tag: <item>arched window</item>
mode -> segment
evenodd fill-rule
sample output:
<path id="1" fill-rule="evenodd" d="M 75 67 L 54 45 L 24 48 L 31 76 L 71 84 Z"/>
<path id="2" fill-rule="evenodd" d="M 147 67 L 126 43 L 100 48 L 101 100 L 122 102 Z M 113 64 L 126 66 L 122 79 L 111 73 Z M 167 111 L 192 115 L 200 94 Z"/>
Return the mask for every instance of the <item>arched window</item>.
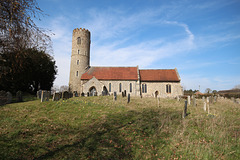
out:
<path id="1" fill-rule="evenodd" d="M 111 92 L 111 83 L 109 83 L 109 92 Z"/>
<path id="2" fill-rule="evenodd" d="M 78 50 L 78 54 L 80 54 L 80 50 Z"/>
<path id="3" fill-rule="evenodd" d="M 76 76 L 78 76 L 78 71 L 76 71 Z"/>
<path id="4" fill-rule="evenodd" d="M 79 60 L 77 60 L 77 65 L 79 65 Z"/>
<path id="5" fill-rule="evenodd" d="M 147 84 L 142 84 L 142 93 L 147 93 Z"/>
<path id="6" fill-rule="evenodd" d="M 123 84 L 119 83 L 119 92 L 122 92 L 122 85 Z"/>
<path id="7" fill-rule="evenodd" d="M 130 92 L 132 92 L 132 83 L 130 83 Z"/>
<path id="8" fill-rule="evenodd" d="M 166 87 L 166 93 L 171 93 L 171 85 L 167 84 Z"/>
<path id="9" fill-rule="evenodd" d="M 81 44 L 81 38 L 79 36 L 77 39 L 77 44 Z"/>

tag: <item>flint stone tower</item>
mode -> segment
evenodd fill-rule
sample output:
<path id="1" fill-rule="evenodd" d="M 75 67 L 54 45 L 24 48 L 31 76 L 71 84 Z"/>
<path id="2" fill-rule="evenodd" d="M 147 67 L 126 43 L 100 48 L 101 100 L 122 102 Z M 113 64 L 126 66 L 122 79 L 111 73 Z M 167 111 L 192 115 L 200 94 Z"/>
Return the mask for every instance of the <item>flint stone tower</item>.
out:
<path id="1" fill-rule="evenodd" d="M 90 65 L 90 44 L 91 42 L 90 37 L 90 33 L 87 29 L 81 28 L 79 29 L 77 28 L 73 30 L 72 41 L 72 51 L 71 56 L 70 73 L 69 86 L 69 90 L 72 92 L 76 91 L 81 93 L 82 91 L 81 77 L 82 75 Z"/>

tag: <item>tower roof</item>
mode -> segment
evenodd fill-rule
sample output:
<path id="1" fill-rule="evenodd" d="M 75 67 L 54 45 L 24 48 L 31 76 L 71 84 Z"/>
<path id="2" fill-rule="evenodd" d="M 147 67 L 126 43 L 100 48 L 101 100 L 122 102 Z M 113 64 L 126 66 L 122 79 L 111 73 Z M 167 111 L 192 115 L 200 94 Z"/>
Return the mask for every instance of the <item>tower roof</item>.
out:
<path id="1" fill-rule="evenodd" d="M 88 80 L 92 78 L 93 78 L 93 76 L 99 80 L 138 80 L 138 68 L 136 67 L 91 67 L 81 76 L 81 80 Z"/>
<path id="2" fill-rule="evenodd" d="M 176 69 L 149 69 L 145 70 L 138 70 L 140 71 L 140 75 L 141 81 L 164 82 L 180 82 L 180 78 L 179 77 Z"/>

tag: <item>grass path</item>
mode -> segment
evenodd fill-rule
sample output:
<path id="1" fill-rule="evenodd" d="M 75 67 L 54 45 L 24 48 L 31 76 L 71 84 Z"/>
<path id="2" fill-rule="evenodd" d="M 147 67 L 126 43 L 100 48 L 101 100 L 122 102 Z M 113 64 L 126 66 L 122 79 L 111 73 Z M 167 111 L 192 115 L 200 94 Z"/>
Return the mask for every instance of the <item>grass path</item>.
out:
<path id="1" fill-rule="evenodd" d="M 118 97 L 117 103 L 113 101 L 112 97 L 80 97 L 56 102 L 44 102 L 42 103 L 38 100 L 21 103 L 10 104 L 0 107 L 0 155 L 1 159 L 137 159 L 240 159 L 240 105 L 234 103 L 229 100 L 222 100 L 212 105 L 210 109 L 211 115 L 207 115 L 203 110 L 203 104 L 201 100 L 197 100 L 198 107 L 189 106 L 188 111 L 189 115 L 184 119 L 182 119 L 182 110 L 184 105 L 183 101 L 179 102 L 171 99 L 161 99 L 159 108 L 155 98 L 132 98 L 130 104 L 127 104 L 127 99 Z"/>

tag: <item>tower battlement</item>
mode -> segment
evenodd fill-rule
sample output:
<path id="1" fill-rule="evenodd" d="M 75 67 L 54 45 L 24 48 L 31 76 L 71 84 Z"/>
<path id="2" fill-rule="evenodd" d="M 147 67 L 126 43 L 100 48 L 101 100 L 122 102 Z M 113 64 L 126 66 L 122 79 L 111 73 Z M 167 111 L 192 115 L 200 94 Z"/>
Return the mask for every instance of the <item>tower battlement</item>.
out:
<path id="1" fill-rule="evenodd" d="M 89 35 L 90 31 L 88 29 L 82 28 L 75 28 L 73 31 L 73 33 L 84 32 L 88 33 Z"/>

